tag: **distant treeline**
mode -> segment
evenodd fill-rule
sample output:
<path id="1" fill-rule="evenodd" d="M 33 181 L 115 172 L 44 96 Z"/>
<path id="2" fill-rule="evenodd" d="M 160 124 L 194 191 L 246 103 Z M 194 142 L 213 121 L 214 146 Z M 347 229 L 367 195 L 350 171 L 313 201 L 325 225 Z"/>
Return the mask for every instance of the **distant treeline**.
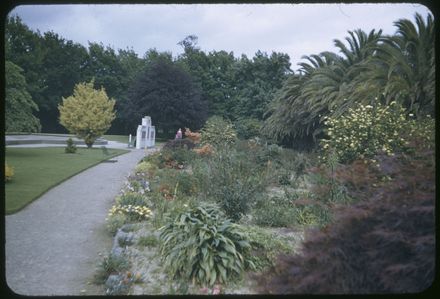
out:
<path id="1" fill-rule="evenodd" d="M 22 76 L 25 82 L 19 86 L 7 86 L 7 113 L 9 103 L 20 96 L 12 96 L 13 91 L 22 88 L 30 97 L 19 105 L 27 105 L 27 111 L 32 111 L 44 132 L 61 133 L 66 131 L 59 123 L 58 106 L 62 100 L 72 94 L 75 84 L 93 80 L 96 88 L 104 87 L 109 97 L 116 99 L 117 116 L 108 134 L 123 134 L 134 133 L 142 114 L 151 115 L 159 130 L 159 136 L 166 136 L 178 127 L 189 127 L 193 130 L 198 130 L 209 116 L 218 115 L 233 122 L 240 134 L 246 138 L 246 132 L 256 132 L 285 145 L 300 143 L 313 145 L 322 132 L 324 117 L 341 114 L 356 103 L 388 102 L 396 100 L 419 117 L 428 114 L 434 115 L 434 24 L 431 14 L 425 20 L 416 13 L 414 23 L 409 20 L 395 21 L 396 35 L 384 36 L 380 30 L 367 33 L 361 30 L 349 31 L 345 43 L 339 40 L 334 41 L 340 53 L 324 52 L 317 55 L 303 56 L 307 63 L 301 63 L 298 73 L 291 70 L 290 57 L 284 53 L 273 52 L 269 54 L 258 50 L 251 59 L 244 55 L 235 57 L 233 52 L 219 51 L 204 52 L 197 46 L 198 38 L 191 34 L 178 43 L 184 49 L 183 53 L 174 58 L 171 52 L 159 52 L 152 47 L 140 58 L 132 49 L 118 50 L 96 43 L 89 43 L 88 48 L 64 38 L 53 32 L 42 33 L 33 31 L 17 16 L 8 17 L 6 21 L 5 36 L 6 59 L 16 78 Z M 7 75 L 7 85 L 17 81 Z M 173 100 L 176 96 L 182 100 Z"/>

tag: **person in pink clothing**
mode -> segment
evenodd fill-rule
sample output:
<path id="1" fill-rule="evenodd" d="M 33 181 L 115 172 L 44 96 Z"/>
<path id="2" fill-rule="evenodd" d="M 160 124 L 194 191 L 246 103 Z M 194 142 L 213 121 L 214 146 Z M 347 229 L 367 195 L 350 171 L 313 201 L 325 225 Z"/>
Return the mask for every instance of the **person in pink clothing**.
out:
<path id="1" fill-rule="evenodd" d="M 176 134 L 175 139 L 182 139 L 182 132 L 180 127 Z"/>

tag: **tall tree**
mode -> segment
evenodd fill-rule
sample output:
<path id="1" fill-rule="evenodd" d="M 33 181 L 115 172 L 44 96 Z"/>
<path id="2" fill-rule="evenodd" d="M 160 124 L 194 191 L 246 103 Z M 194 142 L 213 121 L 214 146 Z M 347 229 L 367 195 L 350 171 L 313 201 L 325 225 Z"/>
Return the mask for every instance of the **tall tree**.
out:
<path id="1" fill-rule="evenodd" d="M 301 96 L 301 92 L 303 87 L 312 77 L 316 70 L 332 65 L 333 61 L 329 56 L 312 55 L 302 57 L 309 62 L 301 62 L 300 65 L 301 66 L 299 74 L 294 74 L 290 75 L 283 85 L 281 89 L 277 91 L 273 101 L 269 104 L 269 108 L 265 115 L 266 118 L 262 130 L 265 135 L 277 141 L 290 146 L 299 144 L 307 146 L 313 143 L 312 136 L 312 132 L 314 132 L 318 125 L 316 121 L 307 121 L 311 114 L 303 107 L 307 107 L 307 99 Z"/>
<path id="2" fill-rule="evenodd" d="M 290 66 L 290 59 L 287 54 L 274 52 L 269 56 L 265 52 L 257 51 L 252 60 L 247 59 L 245 55 L 237 62 L 234 80 L 238 93 L 234 102 L 234 118 L 252 118 L 262 120 L 264 114 L 268 108 L 267 106 L 271 101 L 276 90 L 280 89 L 288 74 L 292 73 Z"/>
<path id="3" fill-rule="evenodd" d="M 42 69 L 45 88 L 41 93 L 41 100 L 39 103 L 40 111 L 39 116 L 41 120 L 44 132 L 62 132 L 66 130 L 58 124 L 58 111 L 57 107 L 62 100 L 62 97 L 66 97 L 70 95 L 75 85 L 79 82 L 83 81 L 84 73 L 84 69 L 87 57 L 87 53 L 86 48 L 79 44 L 74 43 L 61 37 L 57 34 L 53 32 L 46 32 L 43 36 L 41 42 L 42 47 L 45 53 L 42 63 Z"/>
<path id="4" fill-rule="evenodd" d="M 129 134 L 130 132 L 129 125 L 125 122 L 124 117 L 122 113 L 123 108 L 127 101 L 129 94 L 130 87 L 145 67 L 146 63 L 145 59 L 139 58 L 137 54 L 131 49 L 121 50 L 119 48 L 117 57 L 118 63 L 121 68 L 122 76 L 120 76 L 121 91 L 117 98 L 115 107 L 116 111 L 116 119 L 113 121 L 112 126 L 109 130 L 109 134 Z"/>
<path id="5" fill-rule="evenodd" d="M 24 24 L 19 16 L 13 16 L 11 17 L 7 17 L 5 27 L 5 59 L 21 67 L 27 83 L 29 92 L 33 100 L 39 105 L 44 100 L 41 94 L 45 87 L 43 67 L 44 52 L 41 43 L 41 36 L 39 32 L 33 32 L 28 26 Z"/>
<path id="6" fill-rule="evenodd" d="M 339 115 L 343 113 L 354 103 L 361 101 L 371 101 L 376 95 L 367 94 L 365 98 L 360 98 L 357 90 L 360 85 L 354 83 L 361 72 L 361 68 L 373 54 L 381 35 L 381 31 L 377 32 L 373 30 L 368 34 L 360 30 L 348 32 L 350 36 L 346 38 L 347 46 L 339 40 L 334 40 L 335 46 L 340 49 L 341 56 L 331 52 L 323 52 L 319 55 L 305 56 L 309 63 L 301 63 L 301 72 L 305 76 L 299 80 L 295 79 L 289 80 L 278 95 L 278 99 L 271 105 L 270 115 L 265 125 L 265 130 L 267 134 L 286 140 L 310 138 L 314 140 L 322 133 L 324 127 L 323 122 L 325 117 L 332 115 Z"/>
<path id="7" fill-rule="evenodd" d="M 27 90 L 26 80 L 23 74 L 23 69 L 9 61 L 5 62 L 5 109 L 5 132 L 38 132 L 42 129 L 38 118 L 33 115 L 33 112 L 38 111 L 38 107 L 32 99 L 31 96 Z"/>
<path id="8" fill-rule="evenodd" d="M 396 34 L 392 36 L 387 36 L 382 38 L 382 44 L 377 47 L 377 55 L 368 66 L 368 70 L 365 74 L 370 85 L 378 87 L 382 86 L 382 92 L 386 102 L 397 100 L 415 114 L 421 116 L 428 114 L 434 115 L 435 97 L 435 38 L 434 23 L 432 15 L 428 15 L 425 21 L 421 15 L 417 13 L 415 15 L 415 24 L 407 19 L 401 19 L 393 23 L 397 28 Z"/>
<path id="9" fill-rule="evenodd" d="M 89 43 L 87 60 L 86 60 L 84 69 L 86 81 L 90 81 L 93 77 L 97 86 L 103 86 L 110 97 L 117 99 L 124 93 L 122 83 L 124 75 L 123 69 L 119 63 L 115 50 L 108 46 L 105 48 L 103 44 L 93 43 Z"/>
<path id="10" fill-rule="evenodd" d="M 208 61 L 204 79 L 201 84 L 205 98 L 209 105 L 209 115 L 217 115 L 231 119 L 233 116 L 234 99 L 236 98 L 237 90 L 234 80 L 234 67 L 236 60 L 233 55 L 233 52 L 219 51 L 210 51 L 207 56 Z"/>
<path id="11" fill-rule="evenodd" d="M 271 101 L 273 93 L 280 88 L 287 75 L 291 72 L 289 58 L 287 54 L 273 52 L 270 56 L 258 50 L 253 59 L 248 59 L 245 54 L 238 58 L 234 57 L 233 52 L 219 51 L 212 51 L 207 54 L 198 47 L 198 37 L 191 35 L 178 43 L 184 48 L 184 53 L 177 59 L 190 73 L 202 89 L 202 97 L 207 101 L 209 108 L 209 115 L 218 115 L 231 120 L 251 118 L 261 120 L 269 102 Z"/>
<path id="12" fill-rule="evenodd" d="M 143 116 L 147 115 L 151 116 L 153 121 L 158 128 L 158 132 L 162 131 L 166 136 L 170 136 L 179 128 L 188 127 L 192 129 L 199 129 L 203 124 L 207 115 L 207 107 L 205 102 L 201 98 L 201 91 L 187 72 L 175 63 L 164 58 L 159 57 L 151 61 L 144 72 L 139 76 L 131 89 L 127 102 L 124 108 L 125 119 L 129 122 L 134 130 L 139 121 Z"/>

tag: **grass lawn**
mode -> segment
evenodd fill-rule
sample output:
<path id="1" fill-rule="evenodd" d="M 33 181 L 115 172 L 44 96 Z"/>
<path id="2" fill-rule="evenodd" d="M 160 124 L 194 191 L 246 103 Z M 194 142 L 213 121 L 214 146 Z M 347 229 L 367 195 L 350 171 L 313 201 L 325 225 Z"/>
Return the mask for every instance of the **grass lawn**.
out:
<path id="1" fill-rule="evenodd" d="M 70 177 L 100 162 L 121 154 L 128 152 L 127 150 L 109 149 L 110 155 L 104 155 L 102 149 L 95 149 L 77 148 L 76 154 L 68 154 L 64 153 L 64 147 L 49 147 L 45 148 L 6 148 L 5 153 L 5 161 L 14 168 L 14 175 L 11 181 L 5 184 L 5 211 L 7 215 L 18 211 L 50 189 L 64 181 Z"/>

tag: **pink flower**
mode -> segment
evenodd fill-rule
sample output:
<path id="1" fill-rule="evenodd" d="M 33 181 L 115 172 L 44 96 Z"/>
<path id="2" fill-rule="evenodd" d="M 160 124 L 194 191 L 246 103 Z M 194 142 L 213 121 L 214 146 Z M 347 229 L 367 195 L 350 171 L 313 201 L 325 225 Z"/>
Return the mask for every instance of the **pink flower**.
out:
<path id="1" fill-rule="evenodd" d="M 219 285 L 215 285 L 212 291 L 212 295 L 213 294 L 215 295 L 220 294 L 221 290 Z"/>

